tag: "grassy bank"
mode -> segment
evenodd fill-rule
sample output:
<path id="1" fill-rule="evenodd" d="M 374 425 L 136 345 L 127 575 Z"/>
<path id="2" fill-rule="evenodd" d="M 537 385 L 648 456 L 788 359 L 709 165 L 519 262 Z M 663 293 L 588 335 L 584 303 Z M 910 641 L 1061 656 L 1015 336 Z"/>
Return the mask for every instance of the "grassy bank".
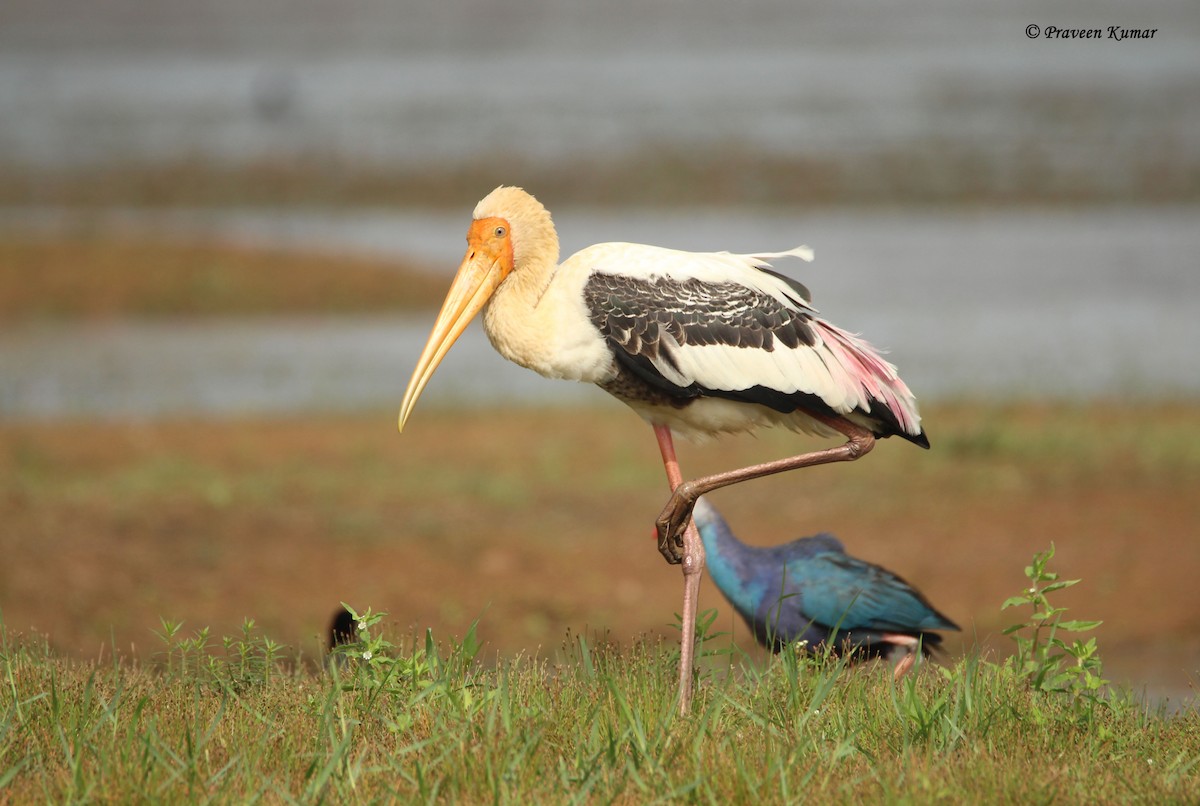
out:
<path id="1" fill-rule="evenodd" d="M 86 318 L 366 313 L 436 308 L 449 285 L 444 271 L 439 274 L 410 262 L 252 247 L 210 241 L 157 239 L 98 232 L 67 234 L 44 238 L 11 234 L 0 236 L 0 321 L 9 324 Z"/>
<path id="2" fill-rule="evenodd" d="M 473 629 L 460 640 L 439 644 L 431 634 L 393 644 L 368 617 L 358 643 L 345 648 L 344 663 L 322 674 L 280 663 L 280 648 L 249 626 L 221 642 L 203 632 L 185 636 L 164 624 L 156 666 L 68 662 L 42 644 L 0 631 L 0 799 L 9 802 L 376 802 L 607 802 L 931 802 L 1194 802 L 1200 795 L 1200 713 L 1147 711 L 1125 692 L 1099 693 L 1078 686 L 1041 691 L 1016 664 L 992 663 L 971 654 L 943 667 L 924 666 L 897 685 L 885 669 L 787 653 L 763 665 L 750 663 L 719 634 L 702 645 L 711 657 L 689 718 L 676 715 L 672 668 L 677 655 L 661 642 L 639 642 L 622 648 L 570 638 L 558 657 L 518 656 L 483 665 Z"/>
<path id="3" fill-rule="evenodd" d="M 1194 155 L 1179 149 L 1143 149 L 1101 170 L 1082 172 L 1049 155 L 1041 141 L 1006 153 L 933 139 L 888 149 L 773 157 L 731 141 L 697 151 L 651 146 L 623 155 L 562 161 L 491 152 L 476 160 L 403 166 L 357 162 L 318 155 L 227 164 L 185 158 L 160 162 L 133 161 L 77 170 L 40 170 L 0 164 L 0 206 L 190 206 L 350 207 L 357 206 L 462 207 L 500 184 L 520 183 L 558 204 L 641 205 L 902 205 L 1002 205 L 1193 204 L 1200 193 L 1200 170 Z M 1053 114 L 1049 106 L 1040 110 L 1023 109 L 1017 114 Z"/>

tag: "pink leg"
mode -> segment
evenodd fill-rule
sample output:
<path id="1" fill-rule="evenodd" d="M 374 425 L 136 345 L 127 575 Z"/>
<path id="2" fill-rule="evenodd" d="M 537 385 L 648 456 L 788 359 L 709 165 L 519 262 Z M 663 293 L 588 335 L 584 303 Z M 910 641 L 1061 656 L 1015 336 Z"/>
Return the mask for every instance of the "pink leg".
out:
<path id="1" fill-rule="evenodd" d="M 790 470 L 840 461 L 852 461 L 866 454 L 874 447 L 875 439 L 871 432 L 846 420 L 812 414 L 811 416 L 845 435 L 849 439 L 843 445 L 712 475 L 681 483 L 674 488 L 672 495 L 656 521 L 661 551 L 672 561 L 672 556 L 678 556 L 678 547 L 685 547 L 684 533 L 691 520 L 691 515 L 695 502 L 700 496 L 729 485 Z M 659 442 L 662 448 L 664 438 L 660 435 Z M 669 430 L 666 437 L 669 443 Z"/>
<path id="2" fill-rule="evenodd" d="M 680 714 L 688 713 L 692 696 L 692 682 L 695 647 L 695 631 L 699 585 L 705 564 L 705 553 L 703 543 L 695 526 L 691 519 L 689 511 L 682 537 L 682 552 L 677 554 L 673 546 L 660 539 L 659 549 L 669 563 L 682 563 L 684 582 L 680 668 Z M 669 427 L 656 424 L 654 429 L 671 489 L 675 491 L 681 484 L 682 480 Z"/>
<path id="3" fill-rule="evenodd" d="M 894 669 L 894 681 L 898 682 L 905 677 L 907 673 L 911 670 L 915 662 L 915 656 L 911 651 L 906 653 L 896 665 Z"/>
<path id="4" fill-rule="evenodd" d="M 913 667 L 919 647 L 919 640 L 909 635 L 899 634 L 885 634 L 882 637 L 896 645 L 905 649 L 905 655 L 899 660 L 894 668 L 894 681 L 899 682 Z"/>

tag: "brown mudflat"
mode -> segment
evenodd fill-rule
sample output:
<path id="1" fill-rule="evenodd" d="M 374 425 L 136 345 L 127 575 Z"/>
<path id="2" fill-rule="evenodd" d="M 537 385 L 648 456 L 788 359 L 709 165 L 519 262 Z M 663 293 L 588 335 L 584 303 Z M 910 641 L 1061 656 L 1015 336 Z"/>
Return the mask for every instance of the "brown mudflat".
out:
<path id="1" fill-rule="evenodd" d="M 396 633 L 433 628 L 435 635 L 462 635 L 476 618 L 490 652 L 555 654 L 567 632 L 605 632 L 618 643 L 655 633 L 670 637 L 681 588 L 678 569 L 664 564 L 653 543 L 652 522 L 667 493 L 649 429 L 630 413 L 611 405 L 600 409 L 418 411 L 403 435 L 396 433 L 392 412 L 341 417 L 142 423 L 7 424 L 0 427 L 0 608 L 8 631 L 45 633 L 56 647 L 80 658 L 120 651 L 148 659 L 161 648 L 153 633 L 161 616 L 233 636 L 250 616 L 272 637 L 314 656 L 338 601 L 388 611 Z M 1179 696 L 1200 678 L 1200 540 L 1200 407 L 1180 404 L 1149 407 L 1018 405 L 964 405 L 926 407 L 931 452 L 889 439 L 858 463 L 799 471 L 720 492 L 712 498 L 744 541 L 765 544 L 827 529 L 839 535 L 852 553 L 900 572 L 965 629 L 945 642 L 951 657 L 977 642 L 1005 654 L 1011 642 L 998 633 L 1019 616 L 998 606 L 1022 588 L 1024 568 L 1034 552 L 1056 544 L 1054 569 L 1083 583 L 1058 595 L 1070 618 L 1104 619 L 1098 635 L 1108 676 Z M 680 449 L 684 469 L 697 474 L 790 452 L 802 436 L 770 433 Z M 752 639 L 707 579 L 700 608 L 719 608 L 718 629 L 732 630 L 739 645 L 751 650 Z"/>

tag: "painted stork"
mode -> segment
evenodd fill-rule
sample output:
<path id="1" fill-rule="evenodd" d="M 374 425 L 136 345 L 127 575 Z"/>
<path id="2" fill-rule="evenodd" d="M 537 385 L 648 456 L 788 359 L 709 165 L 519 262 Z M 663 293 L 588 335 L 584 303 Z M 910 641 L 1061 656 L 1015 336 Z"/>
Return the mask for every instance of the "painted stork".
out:
<path id="1" fill-rule="evenodd" d="M 401 430 L 433 372 L 470 321 L 481 309 L 487 338 L 505 358 L 548 377 L 594 383 L 632 407 L 653 426 L 672 493 L 657 521 L 660 551 L 669 562 L 682 564 L 685 581 L 680 672 L 681 711 L 689 709 L 697 591 L 704 564 L 704 546 L 689 517 L 697 497 L 723 486 L 800 467 L 855 459 L 872 449 L 876 438 L 896 435 L 928 448 L 913 395 L 890 364 L 861 339 L 819 318 L 805 286 L 772 270 L 768 261 L 786 257 L 813 258 L 808 247 L 764 254 L 694 253 L 630 243 L 604 243 L 585 248 L 560 264 L 558 237 L 548 210 L 521 188 L 501 186 L 477 203 L 467 237 L 467 250 L 408 385 L 398 417 Z M 690 437 L 743 432 L 775 425 L 823 436 L 845 436 L 845 444 L 684 482 L 676 457 L 671 431 Z"/>
<path id="2" fill-rule="evenodd" d="M 692 513 L 706 550 L 707 567 L 715 584 L 743 618 L 759 643 L 777 653 L 786 644 L 801 641 L 810 653 L 828 643 L 836 653 L 848 648 L 854 658 L 890 657 L 897 650 L 903 653 L 893 672 L 897 680 L 912 667 L 917 650 L 926 655 L 943 640 L 934 630 L 960 630 L 956 624 L 938 612 L 920 592 L 890 570 L 848 555 L 841 541 L 827 532 L 776 546 L 754 548 L 739 541 L 718 511 L 704 498 L 698 500 Z"/>

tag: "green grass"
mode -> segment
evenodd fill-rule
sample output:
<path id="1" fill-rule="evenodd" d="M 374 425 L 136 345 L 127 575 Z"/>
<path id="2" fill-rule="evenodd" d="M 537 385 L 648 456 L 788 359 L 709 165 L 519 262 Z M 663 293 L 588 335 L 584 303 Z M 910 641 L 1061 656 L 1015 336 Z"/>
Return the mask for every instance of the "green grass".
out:
<path id="1" fill-rule="evenodd" d="M 897 684 L 887 668 L 849 666 L 842 658 L 785 652 L 760 666 L 748 661 L 723 634 L 704 635 L 704 662 L 692 715 L 678 716 L 675 699 L 675 649 L 659 641 L 623 647 L 569 635 L 556 659 L 518 656 L 484 663 L 474 624 L 462 639 L 438 643 L 430 631 L 395 643 L 378 630 L 384 614 L 360 614 L 358 638 L 318 672 L 245 623 L 241 635 L 215 642 L 205 629 L 186 635 L 178 623 L 163 622 L 157 663 L 65 662 L 42 641 L 14 636 L 0 625 L 0 802 L 411 802 L 576 803 L 870 801 L 903 802 L 1195 802 L 1200 795 L 1200 717 L 1194 709 L 1175 715 L 1144 707 L 1127 692 L 1078 683 L 1047 690 L 1036 673 L 1071 668 L 1068 645 L 1026 634 L 1022 639 L 1041 661 L 992 662 L 973 652 L 948 666 L 926 664 Z M 1042 595 L 1018 597 L 1055 621 L 1062 609 L 1047 613 L 1047 599 L 1059 589 L 1042 553 L 1026 573 Z"/>

